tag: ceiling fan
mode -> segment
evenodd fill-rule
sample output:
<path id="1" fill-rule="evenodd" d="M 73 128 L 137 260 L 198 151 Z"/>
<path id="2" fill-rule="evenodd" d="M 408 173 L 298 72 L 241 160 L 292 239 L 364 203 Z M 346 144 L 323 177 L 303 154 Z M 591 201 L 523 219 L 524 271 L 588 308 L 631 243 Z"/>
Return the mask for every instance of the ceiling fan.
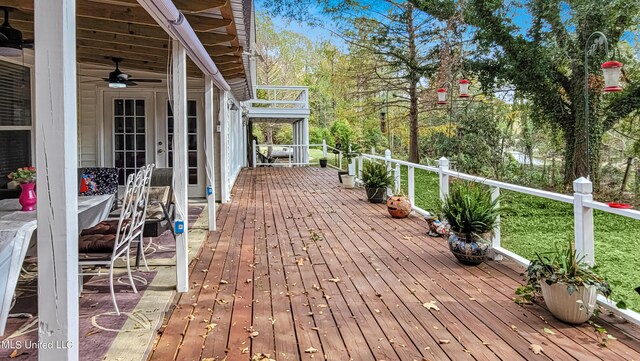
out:
<path id="1" fill-rule="evenodd" d="M 22 32 L 12 27 L 9 22 L 9 14 L 10 8 L 6 7 L 0 7 L 4 12 L 4 21 L 2 25 L 0 25 L 0 56 L 22 56 L 22 48 L 32 48 L 34 43 L 32 39 L 25 40 L 22 36 Z"/>
<path id="2" fill-rule="evenodd" d="M 123 58 L 111 58 L 115 62 L 116 66 L 115 70 L 109 73 L 109 78 L 103 78 L 103 80 L 109 83 L 109 88 L 125 88 L 128 86 L 136 86 L 138 82 L 156 83 L 160 83 L 163 81 L 160 79 L 153 79 L 131 78 L 129 74 L 123 73 L 119 68 L 119 63 L 123 61 Z"/>

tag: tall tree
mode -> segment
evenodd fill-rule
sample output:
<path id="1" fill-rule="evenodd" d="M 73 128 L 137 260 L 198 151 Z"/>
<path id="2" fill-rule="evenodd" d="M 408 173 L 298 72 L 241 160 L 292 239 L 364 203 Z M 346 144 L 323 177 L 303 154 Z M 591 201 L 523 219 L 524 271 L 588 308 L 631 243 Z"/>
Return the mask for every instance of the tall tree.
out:
<path id="1" fill-rule="evenodd" d="M 526 0 L 522 1 L 498 0 L 469 0 L 464 3 L 465 22 L 473 27 L 476 53 L 470 63 L 477 72 L 486 91 L 507 86 L 515 86 L 517 90 L 532 102 L 534 120 L 549 123 L 561 130 L 565 141 L 565 159 L 564 182 L 568 185 L 577 177 L 586 175 L 588 165 L 585 155 L 589 147 L 590 153 L 591 175 L 597 178 L 602 135 L 619 121 L 640 105 L 640 85 L 637 80 L 628 86 L 624 93 L 616 96 L 611 100 L 603 99 L 602 80 L 598 66 L 607 56 L 601 51 L 590 56 L 589 77 L 585 79 L 584 66 L 584 49 L 590 35 L 596 31 L 603 31 L 608 37 L 611 48 L 615 48 L 625 32 L 638 26 L 640 7 L 639 1 L 615 0 L 606 1 L 594 0 L 567 1 L 555 0 Z M 420 9 L 442 19 L 449 18 L 459 4 L 454 0 L 412 0 Z M 589 80 L 589 108 L 591 116 L 587 129 L 585 122 L 585 80 Z M 514 21 L 516 17 L 508 15 L 517 12 L 519 19 L 530 18 L 528 30 Z M 587 130 L 590 136 L 587 144 Z"/>

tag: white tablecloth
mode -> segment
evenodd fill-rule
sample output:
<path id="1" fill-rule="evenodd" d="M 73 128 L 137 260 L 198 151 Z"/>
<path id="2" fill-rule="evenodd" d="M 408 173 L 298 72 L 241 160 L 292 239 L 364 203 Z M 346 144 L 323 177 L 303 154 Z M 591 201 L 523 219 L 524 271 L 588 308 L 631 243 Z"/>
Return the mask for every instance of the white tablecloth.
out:
<path id="1" fill-rule="evenodd" d="M 37 227 L 36 211 L 22 212 L 18 199 L 0 200 L 0 298 L 0 336 L 4 335 L 4 330 L 22 265 L 31 239 Z M 108 217 L 115 195 L 102 195 L 98 196 L 78 197 L 78 231 L 94 226 Z"/>

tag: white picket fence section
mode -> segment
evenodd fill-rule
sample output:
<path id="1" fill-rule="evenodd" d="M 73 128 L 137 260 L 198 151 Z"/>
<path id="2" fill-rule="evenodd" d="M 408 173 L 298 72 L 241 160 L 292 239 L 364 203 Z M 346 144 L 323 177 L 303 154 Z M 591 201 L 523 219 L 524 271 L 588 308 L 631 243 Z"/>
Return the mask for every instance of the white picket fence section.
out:
<path id="1" fill-rule="evenodd" d="M 364 160 L 385 162 L 388 171 L 393 171 L 395 180 L 394 189 L 388 189 L 388 193 L 399 192 L 401 188 L 401 175 L 400 166 L 408 166 L 407 189 L 409 198 L 415 211 L 423 215 L 429 213 L 415 205 L 415 168 L 439 174 L 439 191 L 440 199 L 444 199 L 449 193 L 450 177 L 483 184 L 491 188 L 494 199 L 498 197 L 502 189 L 567 203 L 574 205 L 574 239 L 576 252 L 584 257 L 589 264 L 594 265 L 594 233 L 593 210 L 595 209 L 640 221 L 640 211 L 636 210 L 612 208 L 604 203 L 594 201 L 592 193 L 593 189 L 591 181 L 581 177 L 573 182 L 574 195 L 566 195 L 517 185 L 498 181 L 450 170 L 448 158 L 439 158 L 437 167 L 413 163 L 391 158 L 391 151 L 387 149 L 384 156 L 380 156 L 372 154 L 360 154 L 358 158 L 358 182 L 362 177 L 362 169 Z M 498 221 L 498 226 L 493 235 L 492 246 L 495 253 L 494 260 L 501 260 L 503 255 L 526 267 L 529 265 L 529 260 L 501 246 L 500 226 Z M 601 306 L 640 326 L 640 314 L 631 310 L 618 309 L 613 302 L 600 295 L 598 301 Z"/>

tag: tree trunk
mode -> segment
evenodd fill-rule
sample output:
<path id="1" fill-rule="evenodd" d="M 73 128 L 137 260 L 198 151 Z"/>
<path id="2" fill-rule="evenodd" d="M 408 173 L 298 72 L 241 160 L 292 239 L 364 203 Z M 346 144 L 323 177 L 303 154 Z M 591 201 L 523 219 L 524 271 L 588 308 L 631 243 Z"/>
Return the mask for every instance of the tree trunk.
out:
<path id="1" fill-rule="evenodd" d="M 419 75 L 415 69 L 411 67 L 409 70 L 409 96 L 410 100 L 409 119 L 410 132 L 409 137 L 409 162 L 416 163 L 420 161 L 419 148 L 418 103 L 417 84 L 419 80 Z M 414 26 L 413 7 L 410 3 L 407 6 L 407 32 L 409 36 L 409 54 L 410 64 L 417 64 L 416 34 L 416 30 Z"/>
<path id="2" fill-rule="evenodd" d="M 624 193 L 628 180 L 633 161 L 634 158 L 632 157 L 628 157 L 627 162 L 627 163 L 621 187 L 621 192 L 620 190 L 621 195 Z"/>

